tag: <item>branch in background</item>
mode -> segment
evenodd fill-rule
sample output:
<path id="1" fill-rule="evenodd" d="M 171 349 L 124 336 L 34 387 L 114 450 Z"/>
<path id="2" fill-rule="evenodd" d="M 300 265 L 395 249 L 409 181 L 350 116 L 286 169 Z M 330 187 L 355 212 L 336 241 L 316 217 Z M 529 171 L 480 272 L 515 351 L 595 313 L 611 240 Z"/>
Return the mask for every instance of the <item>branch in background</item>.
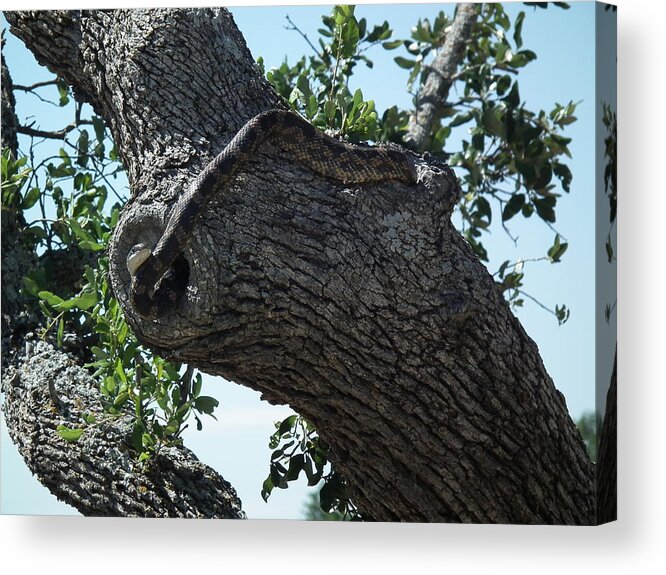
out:
<path id="1" fill-rule="evenodd" d="M 76 121 L 57 131 L 47 131 L 31 128 L 33 127 L 18 125 L 15 132 L 33 137 L 37 137 L 53 139 L 62 139 L 69 133 L 81 125 L 93 125 L 92 121 L 76 119 Z"/>
<path id="2" fill-rule="evenodd" d="M 447 100 L 450 88 L 453 83 L 456 72 L 464 57 L 466 44 L 471 36 L 471 31 L 480 11 L 480 4 L 460 3 L 457 8 L 456 14 L 450 29 L 447 34 L 445 42 L 430 66 L 430 72 L 416 99 L 416 108 L 410 119 L 407 132 L 404 139 L 406 145 L 418 151 L 422 151 L 427 147 L 434 123 L 438 118 L 437 114 L 443 102 Z"/>
<path id="3" fill-rule="evenodd" d="M 44 81 L 33 84 L 29 86 L 19 85 L 15 84 L 13 89 L 28 92 L 32 91 L 35 89 L 46 86 L 57 85 L 57 79 L 52 80 Z"/>
<path id="4" fill-rule="evenodd" d="M 285 26 L 285 29 L 290 30 L 296 31 L 297 33 L 301 35 L 306 42 L 321 60 L 322 56 L 316 47 L 312 43 L 309 39 L 307 35 L 294 23 L 287 14 L 286 18 L 290 26 Z"/>

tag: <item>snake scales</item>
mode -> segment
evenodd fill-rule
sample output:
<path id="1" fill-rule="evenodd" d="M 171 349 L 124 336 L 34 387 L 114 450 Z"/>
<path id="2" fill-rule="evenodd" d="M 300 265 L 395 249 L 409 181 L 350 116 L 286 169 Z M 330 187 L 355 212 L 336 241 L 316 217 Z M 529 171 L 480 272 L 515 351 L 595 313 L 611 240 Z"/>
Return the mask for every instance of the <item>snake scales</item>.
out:
<path id="1" fill-rule="evenodd" d="M 127 267 L 131 275 L 130 298 L 132 306 L 139 315 L 148 319 L 156 319 L 175 307 L 180 292 L 174 288 L 174 276 L 178 276 L 177 259 L 189 241 L 198 218 L 211 198 L 230 184 L 245 164 L 265 141 L 279 142 L 280 147 L 289 152 L 292 159 L 319 174 L 346 184 L 366 184 L 393 180 L 408 183 L 415 182 L 415 168 L 410 156 L 397 147 L 383 147 L 355 146 L 335 139 L 318 130 L 304 119 L 289 111 L 271 110 L 262 113 L 249 120 L 216 158 L 212 160 L 178 199 L 174 206 L 160 240 L 153 249 L 144 244 L 136 244 L 127 255 Z"/>

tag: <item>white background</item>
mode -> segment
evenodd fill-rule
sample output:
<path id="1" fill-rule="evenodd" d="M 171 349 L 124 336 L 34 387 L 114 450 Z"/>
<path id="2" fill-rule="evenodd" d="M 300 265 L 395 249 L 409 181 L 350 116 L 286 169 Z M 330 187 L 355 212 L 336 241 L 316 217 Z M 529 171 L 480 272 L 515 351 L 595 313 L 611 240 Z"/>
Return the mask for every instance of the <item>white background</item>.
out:
<path id="1" fill-rule="evenodd" d="M 619 441 L 619 522 L 599 528 L 372 524 L 325 523 L 257 520 L 251 522 L 123 519 L 84 519 L 73 517 L 0 517 L 0 562 L 17 573 L 60 570 L 65 566 L 98 573 L 200 569 L 284 572 L 348 572 L 410 573 L 460 571 L 466 573 L 627 573 L 663 573 L 666 566 L 662 520 L 664 510 L 664 414 L 666 379 L 660 363 L 664 352 L 664 252 L 660 230 L 666 210 L 664 184 L 658 169 L 666 163 L 663 144 L 664 56 L 663 3 L 644 0 L 618 0 L 618 108 L 620 165 L 618 311 Z M 54 8 L 53 4 L 27 3 L 19 8 Z M 166 2 L 141 1 L 140 6 L 164 6 Z M 124 7 L 133 5 L 107 2 L 98 7 Z M 58 7 L 78 8 L 82 5 L 57 2 Z"/>

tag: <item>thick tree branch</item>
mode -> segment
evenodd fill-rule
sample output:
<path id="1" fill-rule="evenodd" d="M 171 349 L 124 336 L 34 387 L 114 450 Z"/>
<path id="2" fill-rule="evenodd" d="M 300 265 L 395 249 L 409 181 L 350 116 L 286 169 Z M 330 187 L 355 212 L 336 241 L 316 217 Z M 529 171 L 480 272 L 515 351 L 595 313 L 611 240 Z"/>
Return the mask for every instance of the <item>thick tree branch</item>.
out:
<path id="1" fill-rule="evenodd" d="M 157 455 L 145 465 L 138 463 L 131 450 L 132 415 L 111 417 L 103 411 L 97 384 L 85 370 L 77 366 L 73 358 L 44 342 L 27 339 L 27 353 L 19 355 L 17 364 L 3 371 L 4 412 L 10 434 L 31 470 L 54 495 L 72 505 L 86 516 L 194 517 L 244 518 L 240 503 L 233 488 L 215 471 L 202 463 L 186 448 L 171 448 Z M 71 429 L 84 428 L 84 434 L 75 442 L 65 441 L 56 430 L 61 424 Z M 83 415 L 96 417 L 96 423 L 88 426 L 83 419 Z"/>
<path id="2" fill-rule="evenodd" d="M 456 13 L 450 29 L 447 33 L 445 41 L 429 68 L 429 73 L 425 82 L 420 89 L 416 99 L 416 107 L 410 118 L 407 133 L 404 138 L 405 142 L 410 148 L 421 151 L 427 148 L 434 123 L 438 120 L 437 114 L 448 97 L 450 88 L 454 81 L 457 70 L 464 58 L 466 45 L 470 39 L 472 29 L 480 10 L 480 4 L 460 3 L 457 7 Z"/>

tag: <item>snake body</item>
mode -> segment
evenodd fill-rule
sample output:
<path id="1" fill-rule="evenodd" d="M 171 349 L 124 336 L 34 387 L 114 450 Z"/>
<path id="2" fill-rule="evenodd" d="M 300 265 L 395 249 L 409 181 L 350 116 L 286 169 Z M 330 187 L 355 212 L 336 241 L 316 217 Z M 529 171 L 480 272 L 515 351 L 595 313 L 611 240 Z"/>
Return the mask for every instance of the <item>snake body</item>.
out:
<path id="1" fill-rule="evenodd" d="M 131 276 L 130 299 L 134 310 L 144 318 L 154 319 L 164 314 L 177 303 L 178 294 L 185 286 L 176 286 L 178 279 L 177 259 L 188 243 L 198 218 L 211 198 L 228 187 L 249 158 L 253 156 L 262 144 L 269 140 L 288 152 L 293 160 L 319 174 L 346 184 L 363 184 L 390 181 L 412 183 L 416 180 L 414 163 L 409 155 L 397 147 L 382 146 L 376 147 L 351 145 L 324 134 L 295 113 L 282 110 L 271 110 L 257 115 L 247 122 L 218 156 L 213 159 L 176 201 L 160 240 L 152 250 L 144 244 L 135 245 L 127 256 L 127 266 Z"/>

